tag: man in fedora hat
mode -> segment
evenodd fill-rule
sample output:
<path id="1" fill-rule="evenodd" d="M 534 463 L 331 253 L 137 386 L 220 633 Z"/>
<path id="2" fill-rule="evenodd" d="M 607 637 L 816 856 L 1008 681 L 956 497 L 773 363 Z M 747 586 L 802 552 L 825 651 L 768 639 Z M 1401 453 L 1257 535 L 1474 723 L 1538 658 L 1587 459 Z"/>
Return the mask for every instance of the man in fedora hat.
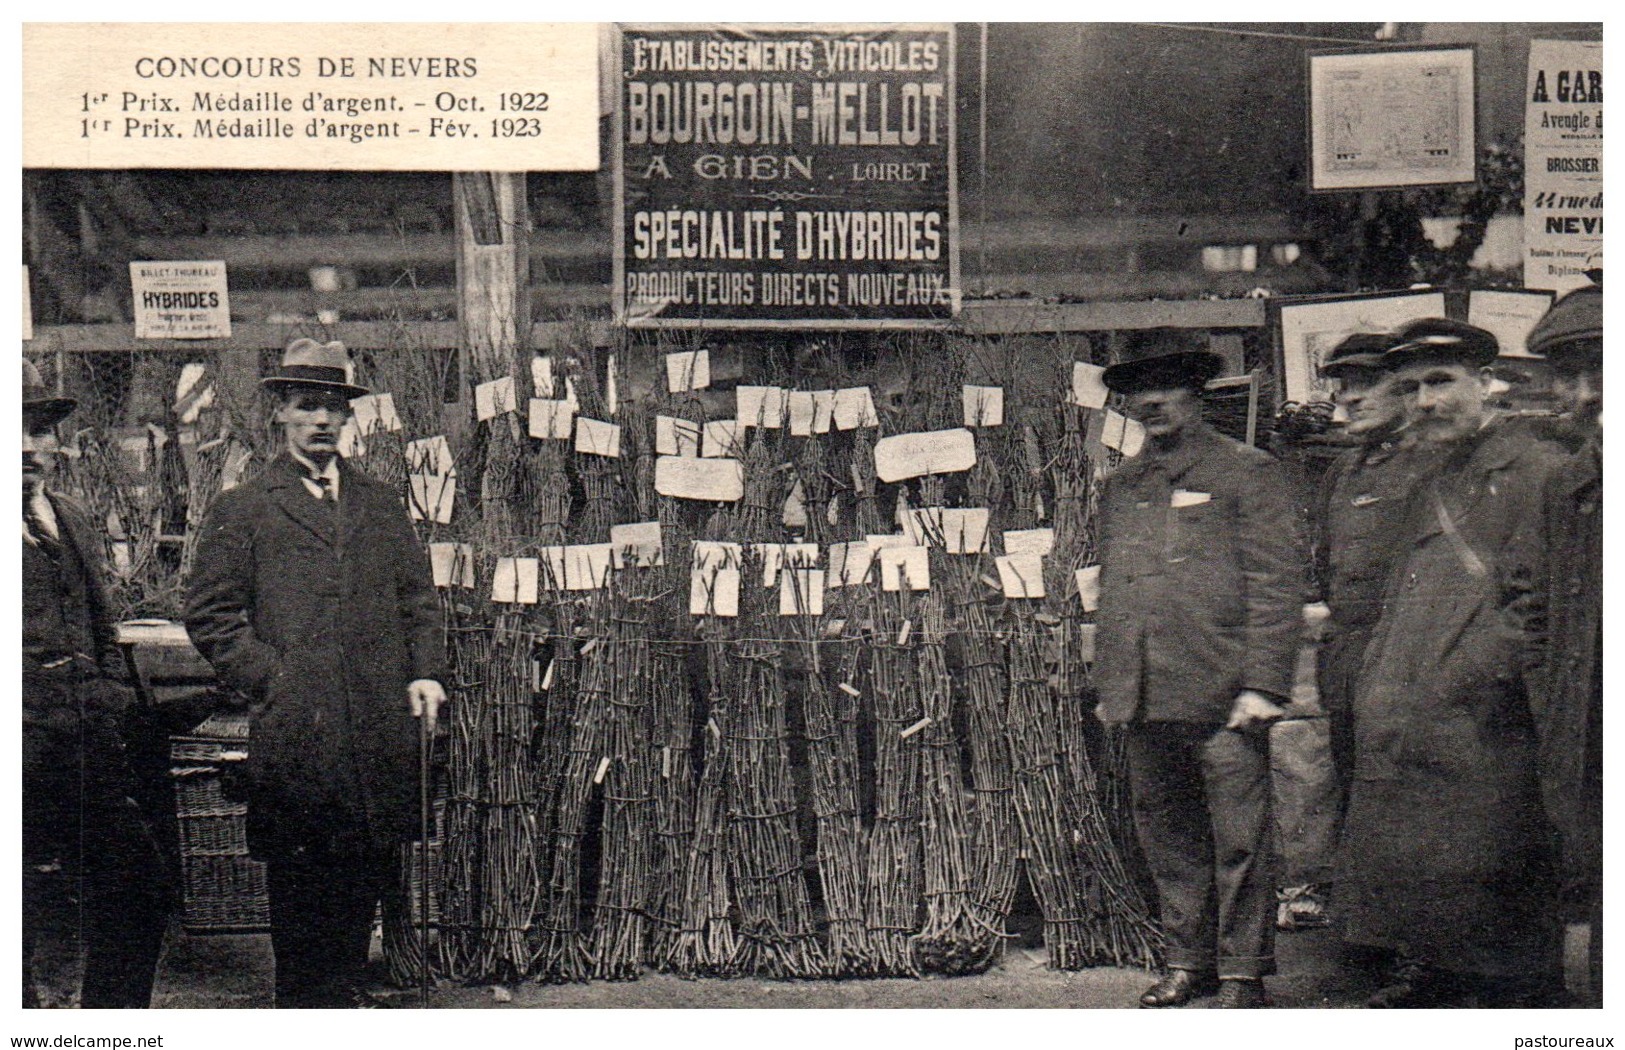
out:
<path id="1" fill-rule="evenodd" d="M 443 694 L 443 624 L 424 552 L 395 491 L 352 468 L 338 454 L 339 433 L 351 413 L 350 400 L 369 391 L 352 383 L 344 345 L 301 339 L 288 345 L 277 373 L 262 381 L 278 400 L 275 418 L 285 432 L 286 450 L 257 478 L 220 495 L 204 526 L 188 591 L 185 617 L 192 641 L 253 717 L 244 777 L 251 853 L 267 863 L 278 1007 L 370 1005 L 361 989 L 375 907 L 398 876 L 399 847 L 413 831 L 417 812 L 417 715 L 433 721 Z"/>
<path id="2" fill-rule="evenodd" d="M 1562 902 L 1576 920 L 1589 926 L 1590 940 L 1585 999 L 1589 1005 L 1601 1006 L 1602 884 L 1602 503 L 1601 425 L 1602 373 L 1602 292 L 1599 284 L 1575 290 L 1560 299 L 1532 331 L 1527 345 L 1547 362 L 1554 390 L 1566 411 L 1567 429 L 1582 442 L 1579 449 L 1556 467 L 1547 481 L 1536 526 L 1521 549 L 1517 580 L 1529 590 L 1513 609 L 1528 641 L 1528 685 L 1538 741 L 1538 772 L 1546 813 L 1560 835 Z"/>
<path id="3" fill-rule="evenodd" d="M 127 721 L 134 698 L 124 657 L 115 644 L 114 624 L 103 582 L 106 574 L 102 537 L 82 506 L 46 486 L 44 455 L 55 448 L 57 423 L 76 408 L 74 400 L 50 395 L 32 362 L 23 361 L 23 862 L 23 1005 L 41 1005 L 31 956 L 44 931 L 47 905 L 75 898 L 85 958 L 79 1005 L 88 1008 L 145 1008 L 149 1004 L 173 889 L 151 831 L 132 797 L 136 784 L 127 755 Z"/>
<path id="4" fill-rule="evenodd" d="M 1346 942 L 1392 953 L 1398 963 L 1388 983 L 1370 998 L 1370 1007 L 1542 1004 L 1555 985 L 1558 939 L 1551 907 L 1549 839 L 1537 792 L 1534 725 L 1521 678 L 1519 638 L 1501 619 L 1512 556 L 1536 520 L 1542 484 L 1558 459 L 1558 450 L 1500 422 L 1486 405 L 1498 348 L 1493 334 L 1462 322 L 1431 317 L 1406 324 L 1383 359 L 1407 405 L 1408 433 L 1433 447 L 1439 463 L 1419 484 L 1400 534 L 1380 621 L 1371 635 L 1353 693 L 1356 753 L 1338 886 Z"/>
<path id="5" fill-rule="evenodd" d="M 1101 499 L 1099 640 L 1094 668 L 1099 718 L 1108 725 L 1126 727 L 1132 805 L 1138 834 L 1156 885 L 1168 942 L 1168 974 L 1140 996 L 1142 1007 L 1176 1006 L 1217 990 L 1221 1007 L 1264 1007 L 1263 977 L 1273 972 L 1274 897 L 1269 842 L 1271 782 L 1268 730 L 1291 694 L 1301 632 L 1305 558 L 1288 481 L 1273 457 L 1223 436 L 1202 421 L 1201 390 L 1223 367 L 1219 356 L 1187 344 L 1184 332 L 1154 329 L 1134 339 L 1147 354 L 1108 368 L 1102 378 L 1146 429 L 1143 451 L 1111 475 Z"/>

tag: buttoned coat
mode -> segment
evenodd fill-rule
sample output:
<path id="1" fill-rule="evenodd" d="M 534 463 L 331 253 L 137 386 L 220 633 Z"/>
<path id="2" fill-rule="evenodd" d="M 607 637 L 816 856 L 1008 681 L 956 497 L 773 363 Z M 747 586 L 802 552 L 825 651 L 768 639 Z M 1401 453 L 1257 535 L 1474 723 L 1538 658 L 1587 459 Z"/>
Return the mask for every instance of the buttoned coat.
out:
<path id="1" fill-rule="evenodd" d="M 1102 718 L 1109 722 L 1147 721 L 1223 725 L 1239 691 L 1250 689 L 1281 698 L 1290 698 L 1301 633 L 1306 561 L 1299 512 L 1283 467 L 1269 454 L 1229 439 L 1204 424 L 1195 428 L 1172 454 L 1160 455 L 1149 445 L 1108 479 L 1101 500 L 1099 542 L 1101 570 L 1095 679 Z"/>
<path id="2" fill-rule="evenodd" d="M 407 834 L 415 822 L 417 794 L 417 723 L 408 710 L 407 685 L 415 679 L 442 679 L 445 632 L 427 561 L 398 494 L 341 461 L 339 501 L 318 501 L 303 484 L 301 467 L 284 452 L 259 477 L 221 495 L 205 522 L 189 584 L 185 618 L 192 641 L 253 717 L 245 776 L 251 850 L 263 859 L 286 857 L 303 849 L 354 852 L 384 848 Z"/>
<path id="3" fill-rule="evenodd" d="M 1535 524 L 1542 485 L 1561 453 L 1520 428 L 1493 423 L 1452 447 L 1413 501 L 1404 550 L 1386 590 L 1384 614 L 1368 646 L 1354 694 L 1355 766 L 1338 887 L 1345 909 L 1345 937 L 1353 943 L 1401 948 L 1436 965 L 1477 974 L 1512 977 L 1542 972 L 1551 960 L 1549 837 L 1536 793 L 1534 729 L 1521 677 L 1521 639 L 1504 618 L 1512 559 Z"/>

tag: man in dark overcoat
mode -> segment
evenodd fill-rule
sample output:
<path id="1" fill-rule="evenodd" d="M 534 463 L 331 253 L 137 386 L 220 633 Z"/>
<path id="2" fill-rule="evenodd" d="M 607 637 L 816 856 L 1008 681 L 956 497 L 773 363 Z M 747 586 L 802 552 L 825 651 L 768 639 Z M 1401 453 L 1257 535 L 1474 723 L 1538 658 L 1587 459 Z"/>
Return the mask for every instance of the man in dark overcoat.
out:
<path id="1" fill-rule="evenodd" d="M 1110 367 L 1102 378 L 1109 388 L 1128 397 L 1128 411 L 1146 427 L 1144 450 L 1109 478 L 1101 500 L 1099 639 L 1094 670 L 1099 716 L 1106 725 L 1126 726 L 1132 807 L 1139 839 L 1157 888 L 1168 942 L 1168 974 L 1141 996 L 1143 1007 L 1177 1006 L 1217 989 L 1221 1008 L 1266 1006 L 1261 978 L 1273 972 L 1274 884 L 1271 872 L 1269 723 L 1280 718 L 1291 694 L 1301 633 L 1306 556 L 1288 479 L 1272 456 L 1224 437 L 1202 421 L 1200 391 L 1222 369 L 1222 359 L 1204 350 L 1184 349 L 1183 333 L 1152 330 L 1139 338 L 1159 353 Z"/>
<path id="2" fill-rule="evenodd" d="M 416 826 L 418 715 L 433 719 L 443 698 L 444 629 L 428 565 L 397 492 L 352 468 L 336 451 L 351 399 L 368 391 L 349 382 L 350 363 L 342 344 L 301 339 L 289 345 L 278 372 L 264 381 L 280 401 L 276 416 L 285 433 L 286 450 L 257 478 L 220 495 L 204 526 L 187 595 L 186 622 L 192 641 L 253 716 L 244 775 L 250 851 L 267 864 L 278 1007 L 368 1005 L 361 989 L 375 907 L 398 876 L 399 847 Z"/>
<path id="3" fill-rule="evenodd" d="M 1400 963 L 1391 980 L 1368 1001 L 1372 1007 L 1530 1004 L 1550 993 L 1556 973 L 1557 928 L 1551 906 L 1550 843 L 1535 780 L 1535 731 L 1522 681 L 1520 641 L 1502 617 L 1510 557 L 1535 524 L 1542 484 L 1559 457 L 1559 451 L 1498 420 L 1486 405 L 1498 345 L 1492 334 L 1460 322 L 1424 318 L 1400 329 L 1400 343 L 1385 355 L 1406 402 L 1414 438 L 1437 445 L 1441 461 L 1415 494 L 1400 557 L 1388 582 L 1383 616 L 1372 636 L 1354 693 L 1356 751 L 1339 883 L 1345 938 L 1352 945 L 1394 952 Z"/>
<path id="4" fill-rule="evenodd" d="M 1563 893 L 1569 908 L 1591 927 L 1586 1001 L 1601 1006 L 1602 882 L 1602 466 L 1601 462 L 1602 298 L 1600 285 L 1571 291 L 1538 323 L 1528 339 L 1529 350 L 1544 357 L 1579 450 L 1561 463 L 1548 479 L 1539 510 L 1539 521 L 1519 566 L 1518 581 L 1528 583 L 1528 595 L 1514 605 L 1515 623 L 1530 639 L 1528 685 L 1539 745 L 1538 768 L 1546 812 L 1560 836 Z"/>
<path id="5" fill-rule="evenodd" d="M 41 1005 L 32 962 L 47 907 L 55 901 L 58 911 L 76 910 L 85 958 L 79 1005 L 86 1008 L 148 1008 L 174 889 L 150 829 L 132 797 L 137 787 L 128 757 L 126 733 L 134 698 L 126 662 L 115 642 L 115 627 L 104 584 L 106 569 L 102 537 L 83 506 L 47 487 L 42 456 L 55 446 L 55 426 L 76 407 L 73 399 L 50 396 L 32 362 L 23 362 L 22 710 L 23 714 L 23 1005 Z"/>

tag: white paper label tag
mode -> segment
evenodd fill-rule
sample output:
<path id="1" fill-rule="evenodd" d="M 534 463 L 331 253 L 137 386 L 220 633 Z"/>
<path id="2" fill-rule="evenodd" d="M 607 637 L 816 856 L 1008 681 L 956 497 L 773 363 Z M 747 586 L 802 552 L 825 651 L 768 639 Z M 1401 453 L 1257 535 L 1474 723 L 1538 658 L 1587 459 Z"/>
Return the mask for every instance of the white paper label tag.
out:
<path id="1" fill-rule="evenodd" d="M 339 455 L 346 459 L 357 459 L 363 457 L 366 453 L 366 445 L 362 437 L 361 431 L 354 417 L 344 421 L 340 429 L 336 444 L 336 449 Z"/>
<path id="2" fill-rule="evenodd" d="M 669 392 L 676 393 L 704 389 L 710 386 L 711 381 L 709 351 L 703 350 L 666 354 L 667 387 Z"/>
<path id="3" fill-rule="evenodd" d="M 834 544 L 829 547 L 829 561 L 828 586 L 833 587 L 861 585 L 867 581 L 875 556 L 875 550 L 865 540 Z"/>
<path id="4" fill-rule="evenodd" d="M 1211 493 L 1176 489 L 1171 493 L 1170 506 L 1175 509 L 1192 507 L 1208 503 L 1212 498 Z"/>
<path id="5" fill-rule="evenodd" d="M 690 615 L 713 615 L 725 617 L 738 617 L 740 586 L 740 570 L 736 568 L 720 568 L 710 571 L 695 570 L 691 574 Z"/>
<path id="6" fill-rule="evenodd" d="M 583 591 L 599 589 L 607 583 L 612 562 L 613 546 L 609 543 L 564 546 L 564 577 L 566 590 Z"/>
<path id="7" fill-rule="evenodd" d="M 441 434 L 430 437 L 407 442 L 405 453 L 408 471 L 414 473 L 446 475 L 454 470 L 454 460 L 447 438 Z"/>
<path id="8" fill-rule="evenodd" d="M 910 535 L 917 535 L 922 545 L 939 547 L 952 554 L 984 554 L 988 548 L 989 511 L 985 508 L 947 508 L 933 507 L 914 510 L 911 515 Z"/>
<path id="9" fill-rule="evenodd" d="M 780 577 L 779 602 L 779 615 L 823 615 L 824 601 L 825 574 L 823 570 L 797 568 L 784 571 Z"/>
<path id="10" fill-rule="evenodd" d="M 834 416 L 837 397 L 837 391 L 831 390 L 812 391 L 813 401 L 813 418 L 812 429 L 814 434 L 825 434 L 830 432 L 834 424 Z"/>
<path id="11" fill-rule="evenodd" d="M 813 393 L 804 391 L 789 391 L 786 404 L 789 430 L 792 436 L 806 437 L 812 435 L 815 412 Z"/>
<path id="12" fill-rule="evenodd" d="M 532 438 L 562 440 L 571 438 L 578 405 L 574 401 L 536 398 L 529 401 L 529 434 Z"/>
<path id="13" fill-rule="evenodd" d="M 504 376 L 494 380 L 477 385 L 475 389 L 476 416 L 479 421 L 489 420 L 500 414 L 517 411 L 516 390 L 513 376 Z"/>
<path id="14" fill-rule="evenodd" d="M 1010 598 L 1045 598 L 1042 556 L 1035 553 L 1019 553 L 995 558 L 1004 595 Z"/>
<path id="15" fill-rule="evenodd" d="M 705 423 L 702 451 L 702 456 L 706 458 L 737 458 L 743 452 L 743 430 L 735 420 L 716 420 Z"/>
<path id="16" fill-rule="evenodd" d="M 938 431 L 920 432 L 883 438 L 875 443 L 876 474 L 881 481 L 889 483 L 923 475 L 960 472 L 970 469 L 976 462 L 974 436 L 966 428 Z"/>
<path id="17" fill-rule="evenodd" d="M 538 598 L 539 562 L 534 558 L 499 558 L 496 562 L 493 577 L 491 600 L 495 602 L 525 604 L 537 604 Z"/>
<path id="18" fill-rule="evenodd" d="M 736 390 L 736 419 L 741 427 L 756 426 L 769 429 L 782 428 L 786 403 L 785 391 L 781 387 L 761 386 L 738 386 Z"/>
<path id="19" fill-rule="evenodd" d="M 661 528 L 658 521 L 610 526 L 610 542 L 613 553 L 613 567 L 621 570 L 629 565 L 637 567 L 652 567 L 664 564 Z"/>
<path id="20" fill-rule="evenodd" d="M 656 453 L 662 455 L 687 456 L 698 456 L 700 451 L 702 427 L 700 423 L 679 417 L 656 415 Z"/>
<path id="21" fill-rule="evenodd" d="M 1008 530 L 1003 533 L 1004 546 L 1006 554 L 1033 554 L 1045 557 L 1053 552 L 1055 536 L 1052 527 L 1027 530 Z"/>
<path id="22" fill-rule="evenodd" d="M 877 427 L 879 423 L 870 388 L 868 386 L 834 391 L 833 420 L 836 429 L 849 430 L 862 427 Z"/>
<path id="23" fill-rule="evenodd" d="M 739 461 L 732 459 L 702 459 L 679 456 L 661 456 L 656 459 L 655 488 L 659 494 L 674 498 L 713 502 L 737 502 L 743 495 L 743 468 Z"/>
<path id="24" fill-rule="evenodd" d="M 1078 624 L 1079 632 L 1078 647 L 1079 657 L 1082 662 L 1092 664 L 1095 659 L 1098 625 L 1093 623 Z"/>
<path id="25" fill-rule="evenodd" d="M 376 431 L 399 431 L 403 427 L 396 411 L 392 393 L 368 394 L 350 401 L 355 427 L 361 435 L 365 436 Z"/>
<path id="26" fill-rule="evenodd" d="M 696 570 L 727 568 L 739 568 L 742 563 L 743 545 L 735 542 L 696 540 L 692 542 L 691 555 L 692 568 Z"/>
<path id="27" fill-rule="evenodd" d="M 1004 391 L 1002 387 L 965 385 L 962 390 L 964 426 L 969 427 L 987 427 L 1004 425 Z"/>
<path id="28" fill-rule="evenodd" d="M 537 355 L 531 359 L 532 397 L 540 399 L 550 399 L 555 397 L 555 382 L 552 356 Z"/>
<path id="29" fill-rule="evenodd" d="M 472 545 L 464 543 L 434 542 L 428 544 L 434 585 L 441 588 L 449 588 L 455 586 L 471 589 L 475 586 L 475 581 Z"/>
<path id="30" fill-rule="evenodd" d="M 915 591 L 928 590 L 930 585 L 929 560 L 928 548 L 912 546 L 908 547 L 890 547 L 879 550 L 876 556 L 880 564 L 883 591 L 901 591 L 905 579 L 909 590 Z"/>
<path id="31" fill-rule="evenodd" d="M 1137 456 L 1144 442 L 1144 428 L 1142 424 L 1112 410 L 1108 410 L 1102 428 L 1101 443 L 1107 447 L 1120 451 L 1126 458 Z"/>
<path id="32" fill-rule="evenodd" d="M 621 429 L 619 425 L 580 416 L 577 420 L 575 448 L 575 452 L 611 458 L 620 458 L 620 449 Z"/>
<path id="33" fill-rule="evenodd" d="M 1082 609 L 1090 612 L 1098 610 L 1099 592 L 1100 566 L 1096 565 L 1076 570 L 1075 577 Z"/>
<path id="34" fill-rule="evenodd" d="M 451 521 L 456 489 L 456 474 L 452 473 L 447 475 L 425 474 L 412 474 L 408 477 L 410 493 L 408 505 L 412 520 L 429 521 L 439 524 L 447 524 Z"/>
<path id="35" fill-rule="evenodd" d="M 1104 408 L 1109 396 L 1109 391 L 1102 379 L 1105 368 L 1085 362 L 1074 362 L 1070 398 L 1072 404 L 1093 409 Z"/>
<path id="36" fill-rule="evenodd" d="M 818 545 L 811 543 L 779 544 L 758 543 L 751 546 L 762 562 L 762 587 L 771 587 L 777 582 L 781 567 L 787 564 L 794 567 L 810 568 L 817 565 L 819 554 Z"/>

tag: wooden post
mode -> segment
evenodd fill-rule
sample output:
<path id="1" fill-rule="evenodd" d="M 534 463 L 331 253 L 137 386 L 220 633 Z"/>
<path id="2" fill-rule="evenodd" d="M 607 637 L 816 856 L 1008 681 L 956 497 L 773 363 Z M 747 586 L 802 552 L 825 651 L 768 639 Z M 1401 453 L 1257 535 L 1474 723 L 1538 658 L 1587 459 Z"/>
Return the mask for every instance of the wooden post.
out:
<path id="1" fill-rule="evenodd" d="M 459 402 L 443 406 L 447 436 L 458 443 L 472 420 L 472 386 L 515 372 L 520 352 L 529 346 L 530 327 L 528 221 L 525 174 L 519 173 L 470 172 L 453 174 L 459 338 Z"/>

